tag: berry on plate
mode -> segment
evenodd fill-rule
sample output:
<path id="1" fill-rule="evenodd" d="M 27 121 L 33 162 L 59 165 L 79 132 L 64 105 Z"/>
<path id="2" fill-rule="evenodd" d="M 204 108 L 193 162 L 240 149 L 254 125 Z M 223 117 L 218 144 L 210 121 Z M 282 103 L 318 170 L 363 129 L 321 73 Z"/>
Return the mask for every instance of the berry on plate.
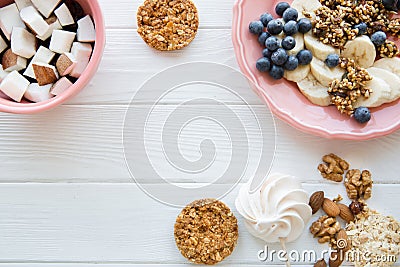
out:
<path id="1" fill-rule="evenodd" d="M 312 24 L 310 20 L 306 18 L 302 18 L 297 22 L 298 26 L 298 30 L 299 32 L 304 34 L 308 32 L 312 29 Z"/>
<path id="2" fill-rule="evenodd" d="M 290 6 L 287 2 L 281 2 L 277 4 L 275 8 L 275 11 L 278 16 L 282 17 L 285 10 L 291 7 Z"/>
<path id="3" fill-rule="evenodd" d="M 277 50 L 280 46 L 280 41 L 277 37 L 273 36 L 272 36 L 268 38 L 267 39 L 265 43 L 266 48 L 271 51 L 273 51 Z"/>
<path id="4" fill-rule="evenodd" d="M 300 65 L 309 65 L 312 60 L 313 56 L 311 52 L 311 51 L 304 49 L 305 50 L 301 50 L 297 55 L 297 58 L 299 62 Z"/>
<path id="5" fill-rule="evenodd" d="M 272 35 L 276 35 L 280 34 L 283 30 L 283 26 L 284 28 L 282 21 L 279 19 L 274 19 L 268 23 L 267 28 L 268 32 Z"/>
<path id="6" fill-rule="evenodd" d="M 290 36 L 296 34 L 298 31 L 298 26 L 296 21 L 290 21 L 288 22 L 284 25 L 284 26 L 283 30 L 285 34 L 285 35 Z"/>
<path id="7" fill-rule="evenodd" d="M 367 123 L 371 119 L 371 115 L 370 110 L 366 107 L 359 107 L 355 110 L 354 115 L 354 117 L 356 121 L 363 124 L 363 123 Z"/>
<path id="8" fill-rule="evenodd" d="M 286 62 L 288 58 L 288 56 L 286 52 L 283 48 L 278 48 L 271 56 L 271 60 L 273 64 L 280 66 L 283 66 Z"/>
<path id="9" fill-rule="evenodd" d="M 264 26 L 262 22 L 260 21 L 254 21 L 249 24 L 249 31 L 253 34 L 261 34 L 263 31 L 264 30 Z"/>
<path id="10" fill-rule="evenodd" d="M 384 44 L 387 38 L 386 34 L 382 31 L 378 31 L 374 33 L 371 36 L 371 40 L 374 45 L 379 46 Z"/>
<path id="11" fill-rule="evenodd" d="M 256 68 L 261 72 L 267 72 L 269 71 L 271 67 L 271 63 L 269 59 L 265 57 L 263 57 L 258 60 L 257 60 L 256 64 Z"/>
<path id="12" fill-rule="evenodd" d="M 260 21 L 263 23 L 264 27 L 267 27 L 268 23 L 274 19 L 272 15 L 269 13 L 265 13 L 260 16 Z"/>
<path id="13" fill-rule="evenodd" d="M 272 35 L 267 32 L 263 32 L 259 35 L 258 40 L 258 41 L 261 45 L 265 46 L 265 43 L 267 39 Z"/>
<path id="14" fill-rule="evenodd" d="M 283 78 L 284 74 L 284 70 L 283 67 L 275 65 L 273 65 L 269 73 L 269 74 L 273 79 L 278 80 L 282 78 Z"/>
<path id="15" fill-rule="evenodd" d="M 298 17 L 298 11 L 296 9 L 292 8 L 287 8 L 289 9 L 286 9 L 282 16 L 284 21 L 287 22 L 292 20 L 297 21 Z"/>
<path id="16" fill-rule="evenodd" d="M 281 43 L 283 49 L 284 48 L 286 50 L 291 50 L 296 46 L 296 42 L 295 38 L 291 36 L 288 36 L 284 38 Z"/>
<path id="17" fill-rule="evenodd" d="M 360 23 L 354 26 L 354 29 L 358 29 L 358 35 L 364 35 L 367 31 L 367 24 L 363 22 L 361 23 Z"/>
<path id="18" fill-rule="evenodd" d="M 284 66 L 284 67 L 285 70 L 292 71 L 294 70 L 299 66 L 297 57 L 293 56 L 289 56 Z"/>
<path id="19" fill-rule="evenodd" d="M 339 65 L 339 55 L 335 54 L 330 54 L 326 57 L 328 58 L 325 60 L 326 65 L 330 68 L 333 68 Z"/>

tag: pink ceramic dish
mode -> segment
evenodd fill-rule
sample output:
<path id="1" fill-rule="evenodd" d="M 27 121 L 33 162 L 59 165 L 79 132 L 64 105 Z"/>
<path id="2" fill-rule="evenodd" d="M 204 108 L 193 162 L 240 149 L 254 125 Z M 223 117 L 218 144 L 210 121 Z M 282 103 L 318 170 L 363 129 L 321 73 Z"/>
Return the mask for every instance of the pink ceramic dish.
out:
<path id="1" fill-rule="evenodd" d="M 282 120 L 299 129 L 305 132 L 328 138 L 356 140 L 365 140 L 382 136 L 392 133 L 400 128 L 400 107 L 399 100 L 394 102 L 372 110 L 372 119 L 368 124 L 364 125 L 359 124 L 347 116 L 340 114 L 334 106 L 328 107 L 322 107 L 314 105 L 305 98 L 299 91 L 296 84 L 285 80 L 274 81 L 268 74 L 262 74 L 255 68 L 255 64 L 258 58 L 262 57 L 262 48 L 259 44 L 256 37 L 248 32 L 248 26 L 250 22 L 258 19 L 261 13 L 268 12 L 276 16 L 274 9 L 279 0 L 237 0 L 233 12 L 233 29 L 232 36 L 236 57 L 239 65 L 242 71 L 254 85 L 254 88 L 259 95 L 269 106 L 274 114 Z"/>
<path id="2" fill-rule="evenodd" d="M 101 60 L 103 54 L 105 43 L 105 27 L 101 9 L 97 0 L 75 0 L 81 5 L 85 12 L 87 14 L 91 15 L 94 21 L 96 32 L 96 38 L 92 55 L 89 64 L 84 72 L 81 76 L 67 91 L 49 100 L 43 102 L 37 103 L 24 102 L 18 103 L 8 99 L 4 94 L 0 92 L 0 111 L 3 112 L 23 114 L 31 114 L 45 111 L 53 108 L 63 103 L 81 91 L 89 82 L 96 72 Z M 0 6 L 4 6 L 14 2 L 11 0 L 0 1 Z"/>

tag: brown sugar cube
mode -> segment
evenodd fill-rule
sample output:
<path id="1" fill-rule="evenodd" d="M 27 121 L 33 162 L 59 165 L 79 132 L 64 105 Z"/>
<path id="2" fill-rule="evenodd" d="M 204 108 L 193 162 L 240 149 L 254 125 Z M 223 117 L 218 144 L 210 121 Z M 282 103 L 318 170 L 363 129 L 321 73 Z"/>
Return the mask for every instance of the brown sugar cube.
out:
<path id="1" fill-rule="evenodd" d="M 4 70 L 8 72 L 15 71 L 13 70 L 19 71 L 27 67 L 27 59 L 24 58 L 17 55 L 13 53 L 11 48 L 10 48 L 3 54 L 2 61 L 2 65 Z"/>
<path id="2" fill-rule="evenodd" d="M 73 54 L 69 53 L 63 53 L 58 59 L 56 63 L 57 70 L 58 72 L 61 76 L 65 76 L 71 73 L 71 72 L 75 67 L 77 63 L 77 62 Z"/>
<path id="3" fill-rule="evenodd" d="M 37 81 L 40 86 L 43 86 L 48 84 L 52 84 L 56 82 L 58 80 L 59 76 L 55 67 L 51 65 L 43 63 L 35 63 L 31 66 L 33 66 L 34 73 Z"/>

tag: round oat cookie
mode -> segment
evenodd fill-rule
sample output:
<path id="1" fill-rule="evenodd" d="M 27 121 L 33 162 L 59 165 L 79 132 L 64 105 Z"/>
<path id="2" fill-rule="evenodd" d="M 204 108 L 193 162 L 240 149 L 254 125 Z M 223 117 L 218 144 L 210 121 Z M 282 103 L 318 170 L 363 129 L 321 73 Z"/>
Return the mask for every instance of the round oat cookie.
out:
<path id="1" fill-rule="evenodd" d="M 176 244 L 182 255 L 192 262 L 198 264 L 203 264 L 212 265 L 221 261 L 232 253 L 235 247 L 238 237 L 238 229 L 237 220 L 229 208 L 223 203 L 214 199 L 205 199 L 195 201 L 184 208 L 177 218 L 174 229 L 174 233 Z"/>
<path id="2" fill-rule="evenodd" d="M 199 22 L 197 8 L 191 0 L 145 0 L 144 4 L 139 7 L 137 14 L 138 33 L 148 45 L 158 50 L 165 51 L 177 50 L 185 47 L 195 38 L 198 28 Z"/>

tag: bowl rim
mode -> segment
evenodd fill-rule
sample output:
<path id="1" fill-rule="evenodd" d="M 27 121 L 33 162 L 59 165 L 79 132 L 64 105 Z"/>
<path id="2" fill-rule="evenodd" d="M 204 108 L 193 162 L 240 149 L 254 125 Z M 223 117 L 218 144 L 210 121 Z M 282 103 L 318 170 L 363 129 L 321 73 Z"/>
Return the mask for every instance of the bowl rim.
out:
<path id="1" fill-rule="evenodd" d="M 303 132 L 309 133 L 321 137 L 331 139 L 352 140 L 359 141 L 372 139 L 388 135 L 400 129 L 400 120 L 389 127 L 379 129 L 372 129 L 362 133 L 348 132 L 341 130 L 332 131 L 325 128 L 313 125 L 302 121 L 292 116 L 286 109 L 281 107 L 267 94 L 263 91 L 261 86 L 247 64 L 244 59 L 244 45 L 240 36 L 240 26 L 243 22 L 243 7 L 242 7 L 244 0 L 236 0 L 236 1 L 233 7 L 232 32 L 232 40 L 236 58 L 240 69 L 243 73 L 253 85 L 253 90 L 260 96 L 275 115 L 280 119 L 286 123 Z"/>
<path id="2" fill-rule="evenodd" d="M 101 62 L 106 42 L 105 31 L 105 24 L 103 14 L 98 0 L 86 0 L 89 8 L 92 12 L 91 16 L 94 21 L 96 34 L 96 38 L 94 44 L 94 48 L 89 63 L 84 72 L 72 86 L 63 93 L 46 101 L 35 103 L 20 103 L 5 99 L 0 98 L 0 112 L 19 114 L 32 114 L 46 111 L 62 104 L 83 90 L 90 81 L 96 72 Z"/>

